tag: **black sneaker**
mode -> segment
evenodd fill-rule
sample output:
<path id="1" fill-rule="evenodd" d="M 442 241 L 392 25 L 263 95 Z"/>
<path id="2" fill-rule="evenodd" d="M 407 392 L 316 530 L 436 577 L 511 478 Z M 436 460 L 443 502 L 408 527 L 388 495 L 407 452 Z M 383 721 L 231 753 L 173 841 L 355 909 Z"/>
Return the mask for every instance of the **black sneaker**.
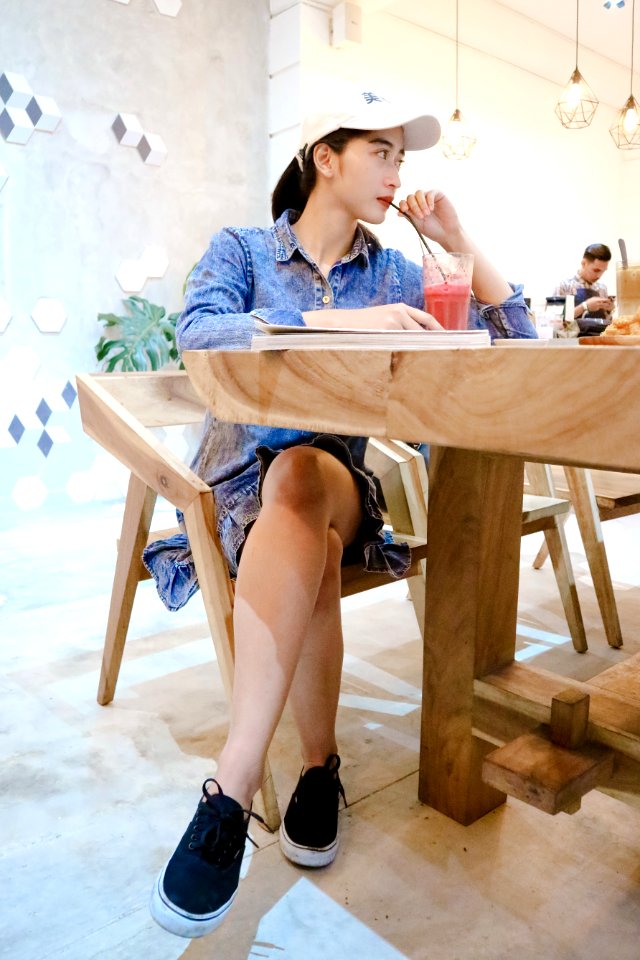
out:
<path id="1" fill-rule="evenodd" d="M 151 895 L 150 912 L 156 922 L 171 933 L 187 938 L 197 938 L 210 933 L 221 923 L 231 906 L 237 892 L 240 872 L 250 816 L 264 823 L 257 814 L 244 810 L 236 801 L 224 794 L 217 781 L 210 778 L 203 783 L 203 795 L 195 814 L 176 850 L 159 875 Z M 211 795 L 207 788 L 208 783 L 215 783 L 219 792 Z"/>
<path id="2" fill-rule="evenodd" d="M 311 867 L 326 866 L 334 860 L 339 846 L 338 825 L 339 796 L 341 795 L 346 806 L 346 798 L 338 773 L 340 757 L 332 753 L 321 767 L 312 767 L 300 777 L 280 828 L 279 841 L 282 852 L 293 863 Z"/>

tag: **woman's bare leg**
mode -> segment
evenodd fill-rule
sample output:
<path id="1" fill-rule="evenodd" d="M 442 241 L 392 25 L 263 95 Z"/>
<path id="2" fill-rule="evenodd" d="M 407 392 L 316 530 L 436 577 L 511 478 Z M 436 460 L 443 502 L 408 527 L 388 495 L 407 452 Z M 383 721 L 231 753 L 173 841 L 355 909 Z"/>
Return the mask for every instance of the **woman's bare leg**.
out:
<path id="1" fill-rule="evenodd" d="M 339 618 L 339 584 L 341 548 L 355 538 L 361 519 L 360 498 L 354 478 L 343 464 L 326 452 L 312 447 L 295 447 L 280 454 L 271 465 L 263 483 L 263 507 L 247 539 L 239 567 L 234 607 L 235 667 L 229 736 L 219 759 L 217 778 L 225 792 L 247 807 L 261 783 L 265 754 L 285 705 L 303 650 L 304 658 L 294 700 L 300 702 L 314 662 L 324 664 L 320 686 L 331 692 L 326 697 L 316 688 L 308 709 L 318 711 L 313 721 L 323 736 L 310 738 L 303 722 L 303 750 L 325 749 L 322 743 L 332 741 L 327 753 L 336 749 L 333 731 L 341 664 L 342 641 L 334 626 Z M 317 613 L 331 611 L 326 631 L 316 625 Z M 334 643 L 333 650 L 319 651 L 319 646 Z M 294 715 L 300 714 L 294 703 Z"/>

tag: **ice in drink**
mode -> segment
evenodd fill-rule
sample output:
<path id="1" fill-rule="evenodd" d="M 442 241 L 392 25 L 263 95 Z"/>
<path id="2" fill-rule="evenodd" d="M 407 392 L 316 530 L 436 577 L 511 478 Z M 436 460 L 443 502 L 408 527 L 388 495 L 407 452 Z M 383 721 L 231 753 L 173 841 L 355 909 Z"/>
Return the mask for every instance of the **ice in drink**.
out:
<path id="1" fill-rule="evenodd" d="M 473 266 L 473 255 L 465 253 L 442 252 L 423 256 L 423 272 L 425 303 L 425 310 L 437 319 L 446 330 L 467 330 Z"/>
<path id="2" fill-rule="evenodd" d="M 618 316 L 630 316 L 635 314 L 640 307 L 640 263 L 630 263 L 625 267 L 619 261 L 616 266 L 616 288 L 617 312 Z"/>
<path id="3" fill-rule="evenodd" d="M 424 287 L 425 303 L 425 310 L 436 318 L 446 330 L 462 330 L 467 328 L 471 288 L 469 281 L 454 280 Z"/>

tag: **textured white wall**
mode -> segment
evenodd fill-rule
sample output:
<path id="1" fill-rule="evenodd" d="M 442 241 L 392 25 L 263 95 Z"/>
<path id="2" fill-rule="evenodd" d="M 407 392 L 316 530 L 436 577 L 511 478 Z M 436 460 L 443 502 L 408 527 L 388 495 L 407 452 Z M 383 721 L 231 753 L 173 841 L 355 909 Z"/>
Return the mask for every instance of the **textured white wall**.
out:
<path id="1" fill-rule="evenodd" d="M 24 146 L 0 140 L 0 164 L 9 176 L 0 194 L 0 295 L 8 305 L 13 318 L 0 337 L 0 511 L 31 507 L 68 489 L 70 476 L 93 468 L 98 450 L 81 434 L 77 405 L 59 401 L 61 390 L 77 371 L 96 369 L 93 347 L 102 330 L 95 317 L 101 311 L 121 312 L 123 293 L 114 276 L 123 259 L 138 258 L 147 245 L 165 248 L 170 263 L 164 277 L 147 281 L 141 295 L 174 311 L 180 309 L 184 276 L 204 250 L 212 233 L 225 223 L 267 223 L 268 209 L 266 164 L 268 0 L 184 0 L 176 16 L 161 15 L 154 0 L 57 0 L 3 0 L 0 33 L 0 71 L 22 74 L 37 93 L 55 98 L 63 119 L 54 134 L 36 132 Z M 161 136 L 168 153 L 161 166 L 145 165 L 135 147 L 121 147 L 110 127 L 117 113 L 136 114 L 145 130 Z M 55 298 L 63 303 L 67 319 L 60 333 L 41 333 L 31 318 L 32 307 L 40 297 Z M 45 428 L 55 441 L 46 458 L 37 445 Z M 54 411 L 45 425 L 35 412 L 43 397 Z M 16 415 L 25 430 L 16 444 Z M 111 496 L 115 489 L 106 482 L 98 492 Z M 70 486 L 75 496 L 82 484 L 76 479 Z"/>

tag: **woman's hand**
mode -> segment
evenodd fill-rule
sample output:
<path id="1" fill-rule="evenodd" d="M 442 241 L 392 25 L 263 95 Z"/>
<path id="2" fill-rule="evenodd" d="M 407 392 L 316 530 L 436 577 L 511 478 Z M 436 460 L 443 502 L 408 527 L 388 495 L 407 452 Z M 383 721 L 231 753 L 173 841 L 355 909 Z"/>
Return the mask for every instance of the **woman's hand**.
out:
<path id="1" fill-rule="evenodd" d="M 434 317 L 422 310 L 402 303 L 397 303 L 357 309 L 330 309 L 303 312 L 304 323 L 310 327 L 323 327 L 360 329 L 399 330 L 442 329 L 441 325 Z"/>
<path id="2" fill-rule="evenodd" d="M 417 228 L 422 233 L 427 237 L 437 242 L 446 249 L 460 249 L 460 239 L 462 235 L 462 228 L 455 209 L 453 205 L 443 193 L 437 190 L 424 191 L 420 190 L 400 201 L 399 206 L 402 213 L 409 215 Z"/>

